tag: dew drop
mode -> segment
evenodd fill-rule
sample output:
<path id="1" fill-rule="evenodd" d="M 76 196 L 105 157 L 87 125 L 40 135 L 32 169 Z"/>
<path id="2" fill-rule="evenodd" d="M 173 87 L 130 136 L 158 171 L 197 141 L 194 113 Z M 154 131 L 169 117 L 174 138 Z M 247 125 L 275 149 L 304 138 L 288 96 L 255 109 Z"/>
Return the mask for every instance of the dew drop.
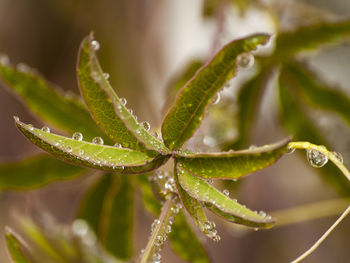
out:
<path id="1" fill-rule="evenodd" d="M 152 258 L 152 261 L 155 263 L 160 263 L 161 261 L 160 262 L 161 258 L 161 255 L 159 253 L 155 253 Z"/>
<path id="2" fill-rule="evenodd" d="M 72 152 L 72 147 L 70 146 L 69 145 L 66 149 L 67 152 L 70 153 Z"/>
<path id="3" fill-rule="evenodd" d="M 132 108 L 128 109 L 128 112 L 132 115 L 133 114 L 133 110 L 131 109 Z"/>
<path id="4" fill-rule="evenodd" d="M 16 67 L 16 68 L 19 72 L 28 73 L 30 72 L 30 67 L 23 63 L 18 63 Z"/>
<path id="5" fill-rule="evenodd" d="M 125 106 L 127 103 L 127 102 L 126 98 L 120 98 L 120 103 Z"/>
<path id="6" fill-rule="evenodd" d="M 258 231 L 260 229 L 257 227 L 253 229 L 255 230 L 253 231 Z"/>
<path id="7" fill-rule="evenodd" d="M 91 43 L 91 45 L 95 51 L 99 50 L 100 48 L 100 43 L 96 40 L 92 40 Z"/>
<path id="8" fill-rule="evenodd" d="M 91 77 L 97 82 L 101 80 L 101 76 L 97 71 L 93 71 L 92 73 L 91 71 Z"/>
<path id="9" fill-rule="evenodd" d="M 149 131 L 151 127 L 150 123 L 146 121 L 142 122 L 142 125 L 146 131 Z"/>
<path id="10" fill-rule="evenodd" d="M 32 124 L 28 124 L 27 126 L 30 131 L 33 131 L 34 129 L 33 125 Z"/>
<path id="11" fill-rule="evenodd" d="M 289 154 L 290 154 L 294 153 L 295 149 L 296 148 L 293 148 L 289 146 L 288 145 L 286 153 Z"/>
<path id="12" fill-rule="evenodd" d="M 108 80 L 110 76 L 109 73 L 103 73 L 103 77 L 107 80 Z"/>
<path id="13" fill-rule="evenodd" d="M 79 155 L 83 155 L 84 154 L 84 150 L 80 149 L 82 150 L 79 150 Z"/>
<path id="14" fill-rule="evenodd" d="M 87 235 L 88 231 L 89 230 L 88 225 L 85 220 L 79 219 L 77 219 L 73 222 L 72 227 L 73 233 L 78 236 L 85 237 L 83 236 Z"/>
<path id="15" fill-rule="evenodd" d="M 203 144 L 208 146 L 210 147 L 214 147 L 216 145 L 216 141 L 215 138 L 206 135 L 206 136 L 203 137 Z"/>
<path id="16" fill-rule="evenodd" d="M 248 149 L 251 150 L 253 150 L 257 148 L 257 146 L 255 145 L 250 145 Z"/>
<path id="17" fill-rule="evenodd" d="M 213 104 L 215 105 L 219 103 L 221 99 L 221 96 L 219 92 L 218 93 L 217 91 L 216 96 L 212 101 Z"/>
<path id="18" fill-rule="evenodd" d="M 339 162 L 343 163 L 343 157 L 341 153 L 339 152 L 334 152 L 336 151 L 332 152 L 338 160 Z"/>
<path id="19" fill-rule="evenodd" d="M 46 126 L 44 126 L 40 129 L 45 132 L 50 133 L 50 128 Z"/>
<path id="20" fill-rule="evenodd" d="M 214 235 L 216 236 L 213 236 L 212 240 L 215 242 L 219 242 L 221 239 L 222 238 L 218 235 Z"/>
<path id="21" fill-rule="evenodd" d="M 19 117 L 17 116 L 15 116 L 13 117 L 16 122 L 20 121 Z"/>
<path id="22" fill-rule="evenodd" d="M 253 66 L 254 64 L 254 57 L 251 53 L 247 52 L 240 54 L 237 58 L 237 62 L 240 67 L 245 68 L 249 68 Z"/>
<path id="23" fill-rule="evenodd" d="M 224 188 L 223 193 L 225 196 L 229 196 L 230 192 L 229 194 L 229 190 L 225 189 Z"/>
<path id="24" fill-rule="evenodd" d="M 3 66 L 5 66 L 9 65 L 10 61 L 8 56 L 6 55 L 0 55 L 0 64 Z"/>
<path id="25" fill-rule="evenodd" d="M 115 142 L 114 147 L 118 148 L 122 148 L 122 145 L 120 143 L 116 143 Z"/>
<path id="26" fill-rule="evenodd" d="M 204 223 L 204 228 L 209 231 L 215 230 L 214 229 L 216 226 L 215 222 L 209 221 L 208 221 Z"/>
<path id="27" fill-rule="evenodd" d="M 73 132 L 72 139 L 79 141 L 82 141 L 83 139 L 83 137 L 82 133 L 78 132 L 75 132 L 74 134 Z"/>
<path id="28" fill-rule="evenodd" d="M 92 143 L 100 145 L 103 145 L 104 142 L 102 138 L 100 137 L 94 137 L 92 141 Z"/>
<path id="29" fill-rule="evenodd" d="M 310 165 L 316 168 L 318 168 L 323 167 L 328 161 L 328 157 L 316 150 L 308 149 L 306 152 L 308 162 L 309 160 Z"/>
<path id="30" fill-rule="evenodd" d="M 154 134 L 153 134 L 156 139 L 159 139 L 160 137 L 159 133 L 156 131 L 155 130 Z"/>

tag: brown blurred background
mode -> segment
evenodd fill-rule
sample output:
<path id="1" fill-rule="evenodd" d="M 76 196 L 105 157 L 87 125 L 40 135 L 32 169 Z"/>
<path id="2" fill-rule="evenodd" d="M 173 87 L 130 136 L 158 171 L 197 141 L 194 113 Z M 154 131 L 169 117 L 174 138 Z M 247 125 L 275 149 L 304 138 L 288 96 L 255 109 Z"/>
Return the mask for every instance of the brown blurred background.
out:
<path id="1" fill-rule="evenodd" d="M 8 54 L 13 64 L 23 62 L 39 70 L 49 80 L 59 85 L 63 89 L 78 93 L 75 74 L 75 64 L 78 47 L 83 37 L 93 30 L 101 45 L 99 53 L 104 70 L 110 73 L 110 80 L 120 96 L 127 98 L 130 106 L 141 120 L 149 120 L 153 128 L 160 125 L 163 105 L 166 98 L 165 88 L 170 78 L 192 58 L 207 56 L 213 46 L 216 27 L 215 18 L 202 19 L 202 0 L 165 0 L 161 1 L 149 0 L 59 0 L 0 0 L 0 53 Z M 205 244 L 214 262 L 257 263 L 288 262 L 306 250 L 329 227 L 336 217 L 335 216 L 263 231 L 242 231 L 220 224 L 218 228 L 222 241 L 217 244 L 207 240 Z M 321 181 L 313 169 L 306 164 L 306 160 L 295 154 L 283 158 L 275 165 L 255 175 L 246 178 L 238 192 L 237 198 L 251 208 L 272 211 L 321 200 L 326 200 L 337 196 L 330 186 Z M 0 235 L 5 225 L 11 225 L 14 210 L 29 214 L 35 211 L 48 211 L 61 223 L 70 223 L 83 190 L 81 180 L 71 182 L 54 183 L 42 189 L 25 192 L 0 192 Z M 27 123 L 43 125 L 0 83 L 0 161 L 5 162 L 27 156 L 40 151 L 20 135 L 13 124 L 12 115 L 18 115 Z M 350 96 L 349 82 L 350 50 L 348 45 L 324 48 L 321 53 L 312 54 L 311 64 L 331 82 L 340 86 Z M 350 218 L 347 218 L 306 262 L 350 262 L 348 244 L 350 240 Z M 272 1 L 263 1 L 285 15 L 281 25 L 287 29 L 293 19 L 300 19 L 300 14 L 296 14 L 292 2 L 308 4 L 317 9 L 323 9 L 332 19 L 350 16 L 350 2 L 346 0 Z M 267 100 L 260 114 L 254 137 L 254 143 L 258 145 L 275 141 L 285 136 L 276 122 L 276 110 Z M 265 12 L 261 17 L 262 21 L 247 22 L 244 16 L 239 18 L 242 24 L 234 23 L 230 29 L 228 39 L 265 29 L 272 34 L 276 28 L 273 21 Z M 336 141 L 348 167 L 350 163 L 349 128 L 329 128 L 329 134 Z M 137 250 L 145 246 L 152 218 L 139 211 L 140 225 L 136 228 L 141 237 L 135 246 Z M 166 247 L 163 253 L 163 262 L 182 262 Z M 0 263 L 9 263 L 3 239 L 0 239 Z M 335 127 L 345 127 L 341 123 Z"/>

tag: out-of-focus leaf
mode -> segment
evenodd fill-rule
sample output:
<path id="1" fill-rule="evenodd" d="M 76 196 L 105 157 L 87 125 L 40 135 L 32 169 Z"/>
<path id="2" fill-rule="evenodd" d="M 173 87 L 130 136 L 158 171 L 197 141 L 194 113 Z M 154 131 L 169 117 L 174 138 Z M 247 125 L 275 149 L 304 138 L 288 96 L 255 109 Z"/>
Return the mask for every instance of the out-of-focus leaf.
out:
<path id="1" fill-rule="evenodd" d="M 318 131 L 317 129 L 307 117 L 297 100 L 292 90 L 290 90 L 288 80 L 283 73 L 284 71 L 282 68 L 282 73 L 280 77 L 279 96 L 281 111 L 281 121 L 288 131 L 294 135 L 294 140 L 303 141 L 309 141 L 315 144 L 328 146 L 325 140 Z M 328 162 L 322 169 L 318 169 L 323 178 L 333 186 L 340 193 L 348 196 L 350 192 L 350 183 L 333 163 Z"/>
<path id="2" fill-rule="evenodd" d="M 128 177 L 110 174 L 106 174 L 100 181 L 89 190 L 81 207 L 78 217 L 87 221 L 99 238 L 100 241 L 109 252 L 121 259 L 127 259 L 131 257 L 132 253 L 133 210 L 133 188 Z"/>
<path id="3" fill-rule="evenodd" d="M 277 161 L 281 156 L 287 152 L 287 145 L 290 139 L 286 139 L 276 143 L 251 149 L 237 151 L 217 153 L 210 153 L 188 154 L 176 155 L 176 157 L 181 163 L 184 168 L 197 176 L 204 178 L 231 179 L 236 179 L 266 167 Z"/>
<path id="4" fill-rule="evenodd" d="M 27 190 L 43 186 L 49 183 L 61 180 L 67 180 L 75 178 L 85 173 L 86 169 L 70 165 L 47 155 L 42 154 L 37 156 L 27 158 L 23 160 L 7 163 L 0 165 L 0 190 Z"/>
<path id="5" fill-rule="evenodd" d="M 184 260 L 188 262 L 195 263 L 209 263 L 210 261 L 207 254 L 205 249 L 198 240 L 196 236 L 193 232 L 191 228 L 188 224 L 184 215 L 181 210 L 180 213 L 176 216 L 175 221 L 172 227 L 172 231 L 169 236 L 172 249 Z"/>
<path id="6" fill-rule="evenodd" d="M 288 82 L 291 87 L 298 90 L 306 99 L 311 105 L 327 110 L 332 111 L 340 115 L 346 121 L 350 124 L 350 99 L 343 93 L 332 88 L 327 86 L 319 81 L 309 69 L 304 65 L 293 63 L 284 64 L 283 71 L 284 78 L 288 78 Z"/>
<path id="7" fill-rule="evenodd" d="M 164 144 L 147 132 L 143 124 L 139 124 L 134 116 L 125 106 L 113 89 L 104 74 L 102 70 L 96 55 L 93 35 L 91 34 L 83 40 L 80 48 L 77 68 L 78 78 L 81 93 L 92 115 L 96 122 L 106 133 L 110 138 L 119 143 L 124 147 L 147 152 L 155 156 L 155 151 L 165 153 L 169 151 Z"/>
<path id="8" fill-rule="evenodd" d="M 174 175 L 176 187 L 178 191 L 179 196 L 184 207 L 185 208 L 196 223 L 201 231 L 202 231 L 206 234 L 208 234 L 208 230 L 206 229 L 205 224 L 209 222 L 203 210 L 202 205 L 198 200 L 193 198 L 184 190 L 180 184 L 178 176 L 178 170 L 176 169 L 177 165 L 175 165 L 175 177 Z"/>
<path id="9" fill-rule="evenodd" d="M 24 250 L 25 245 L 21 243 L 21 242 L 10 229 L 7 228 L 5 234 L 7 246 L 9 253 L 14 263 L 31 263 L 32 261 L 25 255 Z"/>
<path id="10" fill-rule="evenodd" d="M 277 36 L 276 41 L 276 47 L 274 55 L 274 59 L 279 60 L 292 56 L 301 51 L 306 50 L 314 49 L 320 46 L 320 45 L 342 40 L 345 36 L 346 37 L 350 36 L 350 21 L 343 21 L 345 22 L 331 23 L 323 23 L 299 28 L 292 32 L 287 32 L 281 33 Z"/>
<path id="11" fill-rule="evenodd" d="M 46 151 L 61 159 L 75 164 L 108 171 L 113 171 L 120 174 L 130 174 L 143 173 L 155 169 L 164 163 L 170 156 L 159 155 L 153 159 L 144 153 L 132 150 L 92 143 L 76 140 L 40 130 L 33 127 L 33 126 L 25 124 L 16 119 L 16 124 L 20 131 L 32 142 Z"/>
<path id="12" fill-rule="evenodd" d="M 207 204 L 210 209 L 216 212 L 220 210 L 218 214 L 224 218 L 229 220 L 235 223 L 253 227 L 267 228 L 272 226 L 274 222 L 271 217 L 265 215 L 261 215 L 254 212 L 225 195 L 212 186 L 204 180 L 195 175 L 190 172 L 179 162 L 177 165 L 177 173 L 179 181 L 181 185 L 187 192 L 191 197 L 196 199 Z"/>
<path id="13" fill-rule="evenodd" d="M 238 126 L 238 133 L 239 135 L 235 142 L 229 144 L 224 148 L 228 150 L 231 149 L 235 150 L 242 149 L 248 146 L 249 141 L 253 124 L 261 102 L 267 82 L 271 74 L 272 68 L 267 68 L 258 73 L 258 75 L 253 78 L 243 85 L 240 90 L 238 96 L 237 100 L 238 112 L 238 118 L 237 122 Z"/>
<path id="14" fill-rule="evenodd" d="M 193 134 L 200 124 L 207 106 L 211 102 L 212 98 L 225 83 L 234 76 L 236 69 L 236 59 L 238 55 L 245 52 L 249 52 L 256 49 L 259 44 L 264 44 L 269 40 L 269 36 L 264 34 L 257 34 L 245 38 L 234 41 L 225 46 L 222 50 L 218 52 L 214 58 L 200 69 L 196 74 L 179 93 L 174 105 L 170 109 L 165 118 L 162 125 L 162 135 L 166 146 L 173 150 L 182 146 Z"/>
<path id="15" fill-rule="evenodd" d="M 94 122 L 91 117 L 84 104 L 77 98 L 70 96 L 66 96 L 61 92 L 54 88 L 54 86 L 32 71 L 26 72 L 19 71 L 9 66 L 5 66 L 0 63 L 0 76 L 3 80 L 14 92 L 20 96 L 25 105 L 45 122 L 50 124 L 58 128 L 72 133 L 76 131 L 79 131 L 83 133 L 85 138 L 90 139 L 101 133 L 101 131 Z"/>

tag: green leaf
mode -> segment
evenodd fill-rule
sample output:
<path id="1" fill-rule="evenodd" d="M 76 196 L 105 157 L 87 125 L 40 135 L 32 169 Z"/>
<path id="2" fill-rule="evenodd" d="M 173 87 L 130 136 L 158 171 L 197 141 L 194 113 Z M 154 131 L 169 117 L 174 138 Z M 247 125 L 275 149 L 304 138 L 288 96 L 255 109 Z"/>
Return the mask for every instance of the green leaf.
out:
<path id="1" fill-rule="evenodd" d="M 170 109 L 165 118 L 162 125 L 162 135 L 166 146 L 173 150 L 182 146 L 192 135 L 199 126 L 203 117 L 206 107 L 210 103 L 213 96 L 222 88 L 225 83 L 235 75 L 236 69 L 236 59 L 238 55 L 245 52 L 249 52 L 257 48 L 258 44 L 264 44 L 269 40 L 269 36 L 264 34 L 256 34 L 243 39 L 237 40 L 232 42 L 227 45 L 220 51 L 216 55 L 211 61 L 202 67 L 180 92 L 174 105 Z"/>
<path id="2" fill-rule="evenodd" d="M 100 129 L 99 129 L 91 118 L 84 104 L 78 99 L 74 97 L 66 95 L 53 87 L 55 86 L 32 71 L 25 72 L 19 71 L 11 67 L 0 64 L 0 76 L 7 85 L 21 98 L 25 105 L 45 122 L 50 124 L 58 128 L 72 133 L 76 131 L 82 132 L 87 139 L 91 139 L 97 135 L 102 133 Z"/>
<path id="3" fill-rule="evenodd" d="M 155 151 L 163 153 L 169 152 L 164 144 L 148 133 L 143 124 L 138 123 L 135 117 L 125 106 L 115 92 L 106 78 L 97 59 L 95 51 L 93 34 L 90 35 L 84 39 L 80 47 L 77 69 L 79 85 L 83 97 L 92 115 L 96 122 L 105 132 L 110 138 L 119 143 L 124 147 L 147 152 L 155 157 Z"/>
<path id="4" fill-rule="evenodd" d="M 61 159 L 72 163 L 78 165 L 109 171 L 113 171 L 122 174 L 132 174 L 143 173 L 157 168 L 170 158 L 167 156 L 160 155 L 154 158 L 152 158 L 144 153 L 132 150 L 80 141 L 43 131 L 35 128 L 31 125 L 28 125 L 21 122 L 15 117 L 16 124 L 20 131 L 32 142 L 46 151 Z"/>
<path id="5" fill-rule="evenodd" d="M 133 187 L 129 179 L 124 176 L 120 176 L 111 174 L 106 174 L 87 192 L 77 217 L 86 220 L 97 235 L 100 241 L 109 252 L 121 259 L 129 259 L 132 254 L 132 242 L 133 220 Z"/>
<path id="6" fill-rule="evenodd" d="M 209 222 L 203 210 L 202 205 L 198 200 L 191 197 L 182 187 L 179 181 L 178 175 L 177 164 L 175 164 L 175 172 L 174 170 L 175 175 L 174 177 L 177 190 L 181 201 L 183 205 L 189 214 L 194 220 L 201 231 L 207 234 L 209 233 L 207 227 L 206 229 L 206 224 Z"/>
<path id="7" fill-rule="evenodd" d="M 235 142 L 229 144 L 224 148 L 228 150 L 231 149 L 237 150 L 238 149 L 242 149 L 248 146 L 249 141 L 254 121 L 259 110 L 260 106 L 267 83 L 271 74 L 272 69 L 273 68 L 269 67 L 264 69 L 256 76 L 243 85 L 239 92 L 237 100 L 238 112 L 238 118 L 237 122 L 238 126 L 238 133 L 239 135 Z"/>
<path id="8" fill-rule="evenodd" d="M 236 179 L 266 167 L 277 161 L 281 156 L 287 152 L 287 145 L 290 139 L 286 139 L 276 143 L 251 149 L 218 153 L 181 154 L 176 154 L 176 157 L 188 171 L 202 178 L 231 179 Z"/>
<path id="9" fill-rule="evenodd" d="M 25 245 L 21 242 L 19 238 L 13 233 L 13 231 L 6 227 L 6 231 L 5 236 L 8 250 L 14 263 L 31 263 L 32 261 L 25 255 L 24 250 Z"/>
<path id="10" fill-rule="evenodd" d="M 301 27 L 292 32 L 287 32 L 281 33 L 277 36 L 276 41 L 276 50 L 273 56 L 277 60 L 285 59 L 287 57 L 292 56 L 301 51 L 306 50 L 314 49 L 320 46 L 320 45 L 342 40 L 344 37 L 348 37 L 350 34 L 350 21 L 344 21 L 346 22 L 330 23 L 322 23 L 309 26 Z"/>
<path id="11" fill-rule="evenodd" d="M 172 227 L 172 231 L 169 236 L 172 249 L 184 260 L 188 262 L 195 263 L 206 263 L 210 262 L 206 251 L 202 245 L 198 240 L 195 234 L 191 228 L 188 224 L 184 215 L 181 210 L 180 213 L 176 216 L 175 221 Z"/>
<path id="12" fill-rule="evenodd" d="M 42 154 L 36 156 L 30 157 L 23 160 L 7 163 L 0 165 L 0 190 L 27 190 L 43 186 L 56 181 L 73 179 L 84 174 L 87 170 L 80 167 L 73 166 L 61 161 L 47 155 Z"/>
<path id="13" fill-rule="evenodd" d="M 339 91 L 332 87 L 328 87 L 315 76 L 313 72 L 304 65 L 295 63 L 289 63 L 284 65 L 283 72 L 284 78 L 288 78 L 289 85 L 295 89 L 305 98 L 307 102 L 316 107 L 326 110 L 332 111 L 338 114 L 346 121 L 350 124 L 350 98 L 343 93 Z"/>
<path id="14" fill-rule="evenodd" d="M 282 73 L 280 77 L 279 96 L 281 112 L 282 117 L 281 118 L 283 124 L 289 132 L 293 134 L 295 140 L 302 141 L 309 141 L 315 144 L 328 146 L 328 144 L 317 129 L 307 117 L 298 101 L 300 101 L 295 96 L 288 83 L 288 79 L 285 77 L 283 68 Z M 350 183 L 333 163 L 328 162 L 322 169 L 318 169 L 322 178 L 332 185 L 340 193 L 348 196 L 350 192 Z"/>
<path id="15" fill-rule="evenodd" d="M 177 173 L 179 181 L 181 185 L 187 192 L 191 197 L 196 199 L 207 204 L 210 209 L 216 212 L 221 211 L 217 214 L 232 222 L 252 227 L 256 227 L 267 228 L 272 226 L 274 222 L 269 216 L 261 215 L 254 212 L 244 206 L 239 204 L 235 200 L 231 199 L 216 189 L 204 180 L 195 175 L 189 171 L 179 162 L 177 165 Z"/>

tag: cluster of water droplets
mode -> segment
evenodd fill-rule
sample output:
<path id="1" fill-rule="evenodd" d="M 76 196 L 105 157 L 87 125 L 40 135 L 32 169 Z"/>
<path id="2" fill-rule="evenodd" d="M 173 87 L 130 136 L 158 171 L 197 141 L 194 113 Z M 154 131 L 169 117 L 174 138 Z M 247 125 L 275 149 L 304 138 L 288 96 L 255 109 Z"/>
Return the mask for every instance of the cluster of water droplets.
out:
<path id="1" fill-rule="evenodd" d="M 160 189 L 160 194 L 163 196 L 165 196 L 169 194 L 170 193 L 177 193 L 176 187 L 175 183 L 174 178 L 171 173 L 160 170 L 157 170 L 151 178 L 150 176 L 150 181 L 156 182 L 158 186 Z"/>
<path id="2" fill-rule="evenodd" d="M 211 238 L 213 241 L 218 242 L 221 240 L 220 234 L 219 236 L 217 233 L 216 226 L 215 222 L 211 221 L 208 221 L 204 223 L 204 232 L 205 232 L 207 237 Z"/>

